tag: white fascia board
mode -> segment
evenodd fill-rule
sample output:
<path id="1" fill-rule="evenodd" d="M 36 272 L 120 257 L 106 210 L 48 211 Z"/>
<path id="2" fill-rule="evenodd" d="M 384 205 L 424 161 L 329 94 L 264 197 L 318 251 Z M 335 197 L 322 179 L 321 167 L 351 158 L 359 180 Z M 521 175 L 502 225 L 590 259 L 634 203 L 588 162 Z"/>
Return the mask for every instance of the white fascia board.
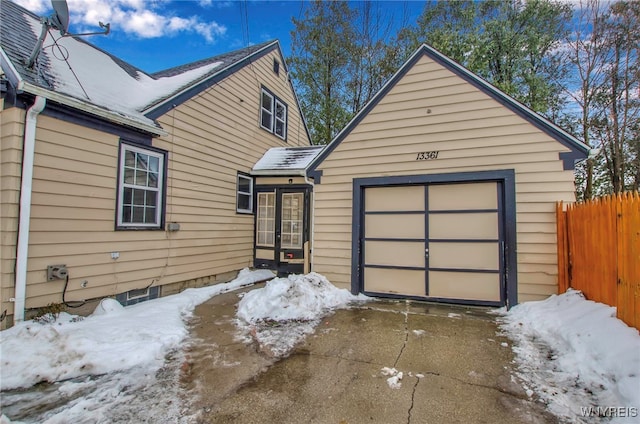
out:
<path id="1" fill-rule="evenodd" d="M 93 105 L 34 85 L 21 80 L 17 86 L 17 90 L 32 94 L 41 96 L 58 103 L 78 109 L 100 117 L 117 124 L 131 127 L 142 130 L 157 136 L 168 136 L 167 132 L 155 125 L 148 124 L 116 112 L 111 112 Z"/>
<path id="2" fill-rule="evenodd" d="M 4 50 L 0 46 L 0 65 L 5 74 L 13 86 L 17 87 L 22 80 L 19 73 L 18 73 L 13 64 L 6 54 Z"/>
<path id="3" fill-rule="evenodd" d="M 153 111 L 166 104 L 171 102 L 173 99 L 178 98 L 198 84 L 202 84 L 224 72 L 228 69 L 234 66 L 239 62 L 244 61 L 260 53 L 266 49 L 271 48 L 275 44 L 279 43 L 277 40 L 265 46 L 261 49 L 256 51 L 240 60 L 232 63 L 214 73 L 203 79 L 197 80 L 185 87 L 181 90 L 170 97 L 155 105 L 150 108 L 144 110 L 143 113 L 147 115 L 154 112 Z"/>
<path id="4" fill-rule="evenodd" d="M 276 169 L 274 170 L 251 170 L 249 175 L 256 176 L 306 176 L 306 170 L 304 169 L 293 170 L 285 169 Z"/>

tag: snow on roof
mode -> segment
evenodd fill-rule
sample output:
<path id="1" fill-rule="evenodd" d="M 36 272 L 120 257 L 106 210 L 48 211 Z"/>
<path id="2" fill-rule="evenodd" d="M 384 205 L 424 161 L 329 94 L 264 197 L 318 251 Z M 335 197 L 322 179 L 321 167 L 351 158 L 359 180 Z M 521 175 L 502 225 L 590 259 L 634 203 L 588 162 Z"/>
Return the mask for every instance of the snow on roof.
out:
<path id="1" fill-rule="evenodd" d="M 48 82 L 54 91 L 101 106 L 112 111 L 119 112 L 147 123 L 153 122 L 140 112 L 148 105 L 180 89 L 197 81 L 222 64 L 222 62 L 213 62 L 175 76 L 155 79 L 139 70 L 133 76 L 122 67 L 110 56 L 88 44 L 71 37 L 59 38 L 51 48 L 43 48 L 39 55 L 38 62 L 47 64 L 47 73 L 50 77 Z M 41 32 L 41 24 L 31 18 L 28 22 L 35 36 Z M 51 36 L 46 38 L 45 46 L 52 42 Z M 51 30 L 55 38 L 59 37 L 59 32 Z"/>
<path id="2" fill-rule="evenodd" d="M 267 171 L 304 171 L 309 165 L 319 154 L 324 148 L 324 146 L 305 146 L 303 147 L 278 147 L 269 149 L 258 162 L 254 165 L 252 173 L 257 174 Z"/>
<path id="3" fill-rule="evenodd" d="M 162 130 L 148 114 L 149 110 L 168 101 L 178 94 L 209 79 L 264 47 L 266 43 L 205 59 L 153 74 L 149 74 L 78 37 L 68 36 L 62 37 L 58 30 L 50 27 L 32 69 L 26 65 L 42 30 L 41 20 L 37 15 L 12 2 L 2 0 L 0 30 L 2 67 L 17 90 L 43 96 L 59 103 L 103 117 L 117 123 L 122 123 L 160 134 Z"/>

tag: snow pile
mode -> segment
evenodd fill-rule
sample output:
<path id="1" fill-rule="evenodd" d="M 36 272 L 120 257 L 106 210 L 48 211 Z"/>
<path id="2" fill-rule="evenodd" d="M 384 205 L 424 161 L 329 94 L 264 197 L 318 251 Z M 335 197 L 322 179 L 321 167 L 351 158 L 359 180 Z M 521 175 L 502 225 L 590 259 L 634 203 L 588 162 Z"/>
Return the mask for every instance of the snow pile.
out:
<path id="1" fill-rule="evenodd" d="M 348 290 L 335 288 L 323 275 L 312 273 L 305 275 L 291 275 L 287 278 L 279 278 L 269 281 L 264 288 L 253 290 L 247 293 L 238 304 L 237 321 L 245 341 L 256 341 L 263 352 L 272 356 L 284 356 L 301 340 L 307 335 L 311 333 L 322 318 L 334 310 L 347 307 L 352 303 L 370 300 L 364 295 L 353 296 Z"/>
<path id="2" fill-rule="evenodd" d="M 388 385 L 390 389 L 401 389 L 402 385 L 401 381 L 403 377 L 403 372 L 398 372 L 395 368 L 383 367 L 380 372 L 385 376 L 391 376 L 386 380 Z"/>
<path id="3" fill-rule="evenodd" d="M 618 416 L 611 422 L 636 422 L 640 409 L 640 336 L 637 330 L 629 327 L 616 318 L 616 311 L 614 307 L 586 300 L 579 291 L 571 290 L 564 294 L 552 296 L 544 301 L 522 303 L 500 317 L 501 326 L 516 343 L 513 347 L 520 370 L 520 377 L 533 388 L 554 414 L 579 422 L 588 422 L 589 411 L 581 408 L 600 408 L 601 413 Z M 623 408 L 615 412 L 608 408 Z"/>
<path id="4" fill-rule="evenodd" d="M 93 315 L 82 319 L 62 312 L 55 322 L 48 324 L 26 321 L 0 333 L 0 348 L 2 353 L 0 386 L 2 390 L 29 387 L 39 382 L 55 382 L 83 376 L 98 375 L 142 367 L 147 370 L 155 371 L 163 366 L 167 354 L 178 347 L 188 333 L 184 319 L 190 316 L 195 306 L 218 294 L 274 277 L 270 270 L 251 271 L 244 269 L 232 282 L 196 289 L 188 289 L 179 294 L 141 303 L 124 308 L 111 299 L 100 303 Z"/>

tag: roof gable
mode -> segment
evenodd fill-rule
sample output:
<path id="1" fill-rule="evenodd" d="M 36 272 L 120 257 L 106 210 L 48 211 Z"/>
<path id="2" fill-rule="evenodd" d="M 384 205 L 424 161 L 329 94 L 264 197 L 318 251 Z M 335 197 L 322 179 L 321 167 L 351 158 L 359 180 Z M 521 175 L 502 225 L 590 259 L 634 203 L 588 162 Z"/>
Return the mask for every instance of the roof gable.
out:
<path id="1" fill-rule="evenodd" d="M 166 95 L 146 107 L 144 112 L 146 116 L 155 119 L 177 106 L 219 82 L 223 79 L 236 72 L 248 64 L 277 49 L 283 62 L 284 60 L 277 40 L 267 42 L 227 53 L 211 58 L 173 68 L 153 74 L 153 77 L 162 78 L 169 78 L 182 75 L 186 72 L 191 72 L 208 63 L 214 61 L 219 64 L 214 71 L 195 81 L 182 89 Z"/>
<path id="2" fill-rule="evenodd" d="M 583 159 L 588 156 L 590 148 L 568 133 L 548 120 L 517 101 L 464 67 L 426 44 L 423 44 L 365 106 L 327 146 L 323 152 L 315 159 L 308 169 L 309 175 L 319 177 L 320 173 L 316 170 L 331 153 L 360 123 L 396 85 L 418 62 L 422 57 L 426 56 L 486 94 L 569 149 L 571 151 L 559 154 L 564 163 L 565 169 L 573 169 L 574 161 L 578 159 Z"/>

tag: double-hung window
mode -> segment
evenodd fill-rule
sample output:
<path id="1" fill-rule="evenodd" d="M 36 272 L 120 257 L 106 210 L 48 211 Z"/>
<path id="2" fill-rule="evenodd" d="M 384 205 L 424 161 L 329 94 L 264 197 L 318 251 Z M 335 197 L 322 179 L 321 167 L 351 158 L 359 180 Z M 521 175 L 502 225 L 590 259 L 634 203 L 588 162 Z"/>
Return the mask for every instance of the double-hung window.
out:
<path id="1" fill-rule="evenodd" d="M 238 213 L 253 213 L 253 179 L 251 176 L 239 173 L 237 175 L 237 209 L 236 209 Z"/>
<path id="2" fill-rule="evenodd" d="M 163 224 L 163 204 L 165 173 L 166 152 L 159 150 L 121 142 L 120 147 L 119 178 L 116 225 L 121 229 L 161 229 Z"/>
<path id="3" fill-rule="evenodd" d="M 260 124 L 262 128 L 274 134 L 280 138 L 286 141 L 287 131 L 287 119 L 288 109 L 286 104 L 280 99 L 268 90 L 263 87 L 261 93 L 260 120 Z"/>

